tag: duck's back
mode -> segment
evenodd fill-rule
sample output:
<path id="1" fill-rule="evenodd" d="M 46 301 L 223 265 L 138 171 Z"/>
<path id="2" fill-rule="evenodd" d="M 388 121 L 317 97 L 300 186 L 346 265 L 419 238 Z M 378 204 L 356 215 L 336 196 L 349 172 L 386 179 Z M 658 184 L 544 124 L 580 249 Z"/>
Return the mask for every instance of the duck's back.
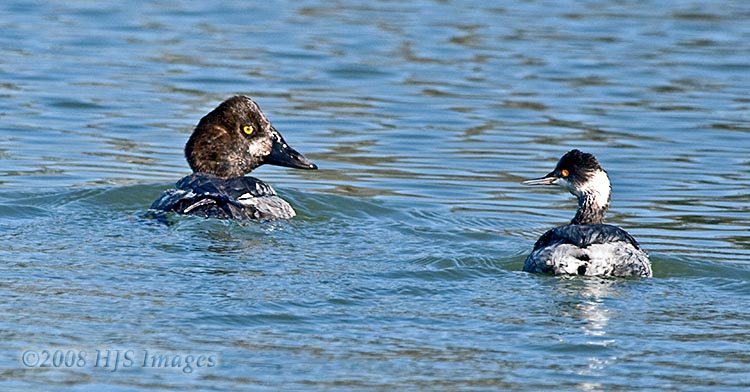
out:
<path id="1" fill-rule="evenodd" d="M 223 219 L 248 219 L 259 220 L 288 219 L 297 215 L 290 205 L 276 194 L 272 187 L 253 177 L 237 177 L 227 179 L 204 173 L 193 173 L 178 181 L 175 189 L 166 190 L 152 205 L 151 209 Z"/>
<path id="2" fill-rule="evenodd" d="M 652 273 L 650 262 L 647 255 L 640 247 L 636 240 L 624 230 L 616 226 L 604 224 L 578 225 L 571 224 L 550 229 L 536 242 L 533 250 L 524 263 L 524 271 L 542 273 L 584 275 L 635 277 L 651 277 Z"/>

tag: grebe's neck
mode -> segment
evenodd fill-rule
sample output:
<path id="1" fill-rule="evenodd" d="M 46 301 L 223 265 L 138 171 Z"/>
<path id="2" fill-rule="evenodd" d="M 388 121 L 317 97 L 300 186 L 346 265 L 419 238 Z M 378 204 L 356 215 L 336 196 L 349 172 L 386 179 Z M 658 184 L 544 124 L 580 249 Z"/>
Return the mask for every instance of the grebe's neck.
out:
<path id="1" fill-rule="evenodd" d="M 603 223 L 607 211 L 609 207 L 611 190 L 610 181 L 605 171 L 599 171 L 593 175 L 590 179 L 579 188 L 571 191 L 578 198 L 578 209 L 574 218 L 572 219 L 571 224 L 599 224 Z"/>

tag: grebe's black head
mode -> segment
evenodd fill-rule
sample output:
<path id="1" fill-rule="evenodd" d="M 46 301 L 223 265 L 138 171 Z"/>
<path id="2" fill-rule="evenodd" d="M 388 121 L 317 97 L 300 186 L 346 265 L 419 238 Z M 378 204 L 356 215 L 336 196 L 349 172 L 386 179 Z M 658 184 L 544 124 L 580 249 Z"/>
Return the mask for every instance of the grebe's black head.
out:
<path id="1" fill-rule="evenodd" d="M 572 223 L 591 222 L 602 221 L 608 207 L 610 199 L 611 187 L 607 173 L 592 154 L 581 152 L 580 150 L 574 149 L 562 156 L 553 171 L 540 178 L 523 181 L 522 184 L 529 185 L 557 185 L 563 187 L 578 198 L 579 210 Z"/>
<path id="2" fill-rule="evenodd" d="M 582 152 L 579 150 L 575 149 L 570 151 L 561 157 L 553 171 L 540 178 L 523 181 L 522 184 L 529 185 L 559 185 L 569 190 L 572 194 L 577 195 L 585 190 L 597 187 L 604 187 L 609 193 L 609 181 L 606 173 L 597 160 L 592 154 Z"/>
<path id="3" fill-rule="evenodd" d="M 185 155 L 192 170 L 227 178 L 243 176 L 262 164 L 268 164 L 303 169 L 317 169 L 316 165 L 288 145 L 253 100 L 245 96 L 236 96 L 226 100 L 200 120 L 185 147 Z"/>

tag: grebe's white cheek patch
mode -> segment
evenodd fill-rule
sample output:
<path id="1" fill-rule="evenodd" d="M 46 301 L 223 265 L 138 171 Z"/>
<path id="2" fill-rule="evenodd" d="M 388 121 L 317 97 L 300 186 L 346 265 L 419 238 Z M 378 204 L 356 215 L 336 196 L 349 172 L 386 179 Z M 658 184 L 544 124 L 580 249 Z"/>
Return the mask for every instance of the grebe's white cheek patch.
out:
<path id="1" fill-rule="evenodd" d="M 553 183 L 567 190 L 575 195 L 575 188 L 568 178 L 557 178 Z"/>
<path id="2" fill-rule="evenodd" d="M 582 192 L 593 195 L 595 203 L 599 206 L 604 206 L 608 205 L 610 193 L 611 192 L 610 181 L 605 171 L 597 171 L 583 186 Z"/>

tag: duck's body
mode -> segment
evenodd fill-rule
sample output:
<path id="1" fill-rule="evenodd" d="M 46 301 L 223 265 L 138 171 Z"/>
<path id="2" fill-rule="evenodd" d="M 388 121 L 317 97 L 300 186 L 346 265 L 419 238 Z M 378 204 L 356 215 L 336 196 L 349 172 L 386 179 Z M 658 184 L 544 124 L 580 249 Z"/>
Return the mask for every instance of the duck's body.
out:
<path id="1" fill-rule="evenodd" d="M 265 220 L 280 219 L 289 219 L 297 215 L 290 204 L 276 194 L 272 187 L 253 177 L 238 177 L 227 179 L 204 173 L 193 173 L 178 181 L 175 189 L 170 189 L 164 192 L 152 205 L 152 209 L 174 212 L 182 214 L 190 214 L 208 218 Z"/>
<path id="2" fill-rule="evenodd" d="M 175 189 L 166 190 L 150 207 L 156 210 L 224 219 L 246 219 L 259 220 L 288 219 L 297 215 L 291 205 L 277 195 L 272 187 L 255 178 L 243 176 L 262 164 L 268 164 L 305 169 L 317 169 L 315 165 L 287 144 L 265 116 L 257 104 L 248 97 L 236 96 L 227 100 L 201 119 L 187 143 L 185 149 L 185 155 L 194 173 L 185 177 L 178 182 Z"/>
<path id="3" fill-rule="evenodd" d="M 647 255 L 633 237 L 621 228 L 603 223 L 610 199 L 610 184 L 608 176 L 593 155 L 572 150 L 561 158 L 554 171 L 542 178 L 524 181 L 528 185 L 559 185 L 567 189 L 578 198 L 579 209 L 570 224 L 551 229 L 541 236 L 525 261 L 523 270 L 528 272 L 556 274 L 632 277 L 652 277 L 651 264 Z"/>

